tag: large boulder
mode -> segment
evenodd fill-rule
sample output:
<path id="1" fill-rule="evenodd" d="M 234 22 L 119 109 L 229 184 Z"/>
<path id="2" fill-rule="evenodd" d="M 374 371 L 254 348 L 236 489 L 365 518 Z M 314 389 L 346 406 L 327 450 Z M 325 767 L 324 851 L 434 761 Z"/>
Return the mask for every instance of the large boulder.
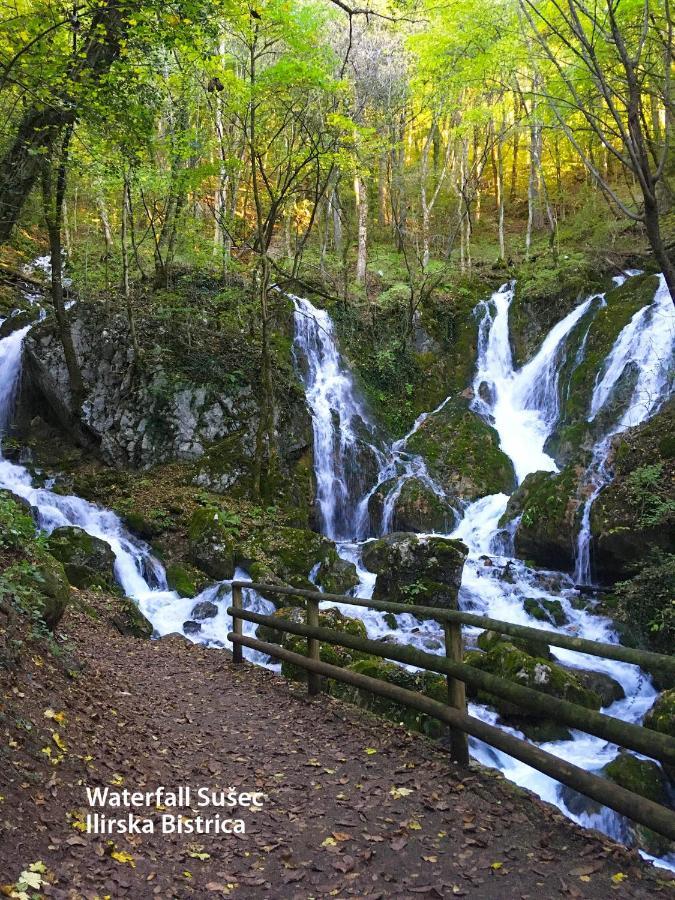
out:
<path id="1" fill-rule="evenodd" d="M 175 591 L 182 597 L 192 598 L 196 596 L 206 587 L 208 580 L 201 571 L 186 563 L 172 563 L 166 567 L 166 577 L 169 588 Z"/>
<path id="2" fill-rule="evenodd" d="M 428 418 L 408 440 L 407 449 L 422 456 L 432 477 L 441 485 L 450 497 L 468 501 L 499 492 L 510 493 L 515 485 L 515 475 L 511 461 L 499 447 L 499 438 L 497 432 L 477 414 L 470 409 L 469 398 L 460 395 L 450 401 L 439 412 Z"/>
<path id="3" fill-rule="evenodd" d="M 510 498 L 501 525 L 520 515 L 514 538 L 515 551 L 518 557 L 546 568 L 568 571 L 574 568 L 576 541 L 578 530 L 578 515 L 581 502 L 577 495 L 578 470 L 571 466 L 558 473 L 536 472 L 528 475 Z"/>
<path id="4" fill-rule="evenodd" d="M 500 677 L 519 685 L 533 689 L 556 698 L 569 701 L 590 709 L 599 710 L 603 704 L 599 694 L 583 685 L 574 673 L 547 659 L 530 655 L 507 641 L 495 641 L 486 652 L 472 651 L 466 654 L 465 662 L 480 670 Z M 541 713 L 532 711 L 486 692 L 468 686 L 469 692 L 479 700 L 497 709 L 504 718 L 513 717 L 517 719 L 542 719 Z"/>
<path id="5" fill-rule="evenodd" d="M 25 588 L 27 579 L 32 582 L 37 594 L 36 601 L 37 611 L 49 629 L 53 630 L 60 621 L 70 598 L 70 586 L 63 565 L 48 553 L 37 553 L 33 558 L 29 570 L 23 575 L 17 571 L 15 583 L 23 582 Z"/>
<path id="6" fill-rule="evenodd" d="M 358 619 L 346 616 L 336 609 L 328 609 L 319 611 L 319 626 L 343 632 L 357 637 L 366 638 L 367 634 L 364 623 Z M 357 660 L 364 659 L 367 655 L 362 652 L 327 643 L 319 643 L 319 654 L 321 661 L 339 667 L 347 667 Z M 260 639 L 273 639 L 269 642 L 278 643 L 286 649 L 303 656 L 307 656 L 307 639 L 287 632 L 278 632 L 260 625 L 257 633 Z M 303 681 L 307 678 L 306 670 L 289 662 L 283 660 L 281 670 L 283 675 L 290 680 Z M 302 623 L 306 621 L 306 611 L 296 608 L 281 610 L 276 614 L 278 618 Z"/>
<path id="7" fill-rule="evenodd" d="M 422 533 L 433 532 L 446 533 L 451 530 L 456 519 L 456 514 L 453 508 L 426 483 L 419 478 L 415 477 L 405 480 L 393 502 L 392 526 L 394 531 Z M 382 522 L 384 507 L 392 491 L 397 491 L 397 481 L 389 480 L 380 485 L 370 498 L 368 506 L 369 515 L 374 531 L 378 530 L 377 526 Z"/>
<path id="8" fill-rule="evenodd" d="M 136 601 L 128 597 L 123 597 L 112 600 L 112 610 L 111 621 L 113 625 L 121 634 L 141 639 L 149 639 L 154 634 L 154 628 L 151 622 L 141 612 Z"/>
<path id="9" fill-rule="evenodd" d="M 614 783 L 655 803 L 672 808 L 671 796 L 664 772 L 658 764 L 650 760 L 641 759 L 628 752 L 623 751 L 601 770 L 601 774 Z M 630 822 L 630 832 L 634 842 L 652 855 L 663 856 L 675 851 L 675 842 L 660 835 L 645 826 Z"/>
<path id="10" fill-rule="evenodd" d="M 111 589 L 115 583 L 114 568 L 115 556 L 109 545 L 99 538 L 90 535 L 82 529 L 72 526 L 66 526 L 55 529 L 48 538 L 47 545 L 49 552 L 63 564 L 68 579 L 71 585 L 78 588 L 97 587 Z"/>
<path id="11" fill-rule="evenodd" d="M 643 722 L 644 726 L 675 738 L 675 688 L 666 690 L 660 694 L 652 707 L 648 712 Z M 675 765 L 664 765 L 664 769 L 675 786 Z"/>
<path id="12" fill-rule="evenodd" d="M 234 557 L 235 541 L 235 533 L 221 510 L 215 507 L 204 507 L 195 511 L 190 522 L 188 533 L 190 559 L 194 564 L 216 580 L 229 579 L 233 577 L 235 565 Z"/>
<path id="13" fill-rule="evenodd" d="M 456 606 L 464 562 L 468 551 L 462 541 L 436 536 L 420 536 L 410 533 L 394 533 L 366 544 L 363 550 L 363 564 L 377 575 L 373 598 L 377 600 L 390 600 L 394 602 L 449 608 Z"/>

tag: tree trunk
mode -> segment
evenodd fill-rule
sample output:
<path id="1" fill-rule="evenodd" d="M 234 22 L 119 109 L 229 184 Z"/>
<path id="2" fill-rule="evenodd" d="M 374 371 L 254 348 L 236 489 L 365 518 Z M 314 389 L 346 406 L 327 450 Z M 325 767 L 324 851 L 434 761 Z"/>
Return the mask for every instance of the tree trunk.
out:
<path id="1" fill-rule="evenodd" d="M 73 411 L 78 414 L 85 394 L 85 389 L 75 349 L 64 299 L 62 272 L 62 254 L 61 231 L 67 172 L 68 150 L 73 126 L 66 129 L 57 154 L 53 142 L 50 157 L 43 157 L 41 161 L 41 173 L 44 216 L 49 238 L 51 269 L 51 292 L 59 336 L 62 344 L 71 390 Z M 56 168 L 56 180 L 54 183 L 54 172 Z"/>
<path id="2" fill-rule="evenodd" d="M 367 258 L 368 216 L 368 202 L 366 185 L 362 178 L 357 174 L 354 179 L 354 188 L 358 228 L 358 242 L 356 276 L 357 283 L 363 284 L 366 278 Z"/>
<path id="3" fill-rule="evenodd" d="M 669 290 L 672 301 L 675 305 L 675 268 L 664 245 L 661 233 L 658 206 L 655 199 L 645 196 L 644 217 L 647 234 L 652 251 L 660 267 Z"/>
<path id="4" fill-rule="evenodd" d="M 122 286 L 130 332 L 133 352 L 136 360 L 140 358 L 140 350 L 138 342 L 136 325 L 131 296 L 127 239 L 130 218 L 129 213 L 129 183 L 125 176 L 123 187 L 122 206 L 121 229 L 122 275 Z"/>

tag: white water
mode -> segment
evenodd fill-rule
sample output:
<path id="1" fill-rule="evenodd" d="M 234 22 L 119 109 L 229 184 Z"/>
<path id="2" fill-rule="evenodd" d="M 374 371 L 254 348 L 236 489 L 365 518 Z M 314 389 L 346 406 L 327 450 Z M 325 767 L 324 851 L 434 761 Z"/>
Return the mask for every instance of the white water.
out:
<path id="1" fill-rule="evenodd" d="M 665 279 L 659 274 L 659 283 L 653 302 L 641 308 L 621 331 L 597 379 L 591 400 L 588 420 L 591 424 L 606 407 L 622 377 L 632 373 L 636 381 L 626 406 L 604 429 L 595 445 L 587 476 L 590 489 L 582 511 L 582 519 L 577 544 L 575 579 L 577 584 L 592 584 L 591 537 L 591 512 L 593 504 L 604 487 L 611 481 L 612 473 L 608 461 L 614 438 L 627 429 L 639 425 L 652 415 L 673 392 L 673 370 L 675 359 L 675 310 Z"/>
<path id="2" fill-rule="evenodd" d="M 345 539 L 339 552 L 358 566 L 361 596 L 371 597 L 376 578 L 362 567 L 359 541 L 368 531 L 367 502 L 376 487 L 393 479 L 378 533 L 391 525 L 392 496 L 410 476 L 421 478 L 440 492 L 428 475 L 422 459 L 406 450 L 407 439 L 435 410 L 419 418 L 408 435 L 388 448 L 379 438 L 356 394 L 352 380 L 338 353 L 329 315 L 296 297 L 296 350 L 304 359 L 304 378 L 314 423 L 316 469 L 321 517 L 326 534 Z M 511 457 L 519 481 L 538 468 L 555 471 L 555 463 L 543 450 L 559 412 L 558 373 L 570 334 L 593 305 L 594 298 L 587 299 L 552 330 L 533 359 L 520 370 L 514 369 L 509 343 L 508 313 L 513 294 L 511 286 L 505 286 L 477 310 L 481 315 L 474 409 L 494 422 L 503 450 Z M 168 589 L 164 570 L 145 544 L 128 533 L 116 515 L 74 496 L 65 497 L 34 486 L 27 469 L 0 458 L 0 485 L 27 499 L 37 510 L 41 527 L 49 531 L 61 525 L 75 525 L 106 541 L 116 554 L 116 575 L 125 593 L 135 599 L 160 636 L 181 630 L 197 601 L 209 600 L 218 606 L 217 616 L 202 623 L 201 633 L 190 639 L 227 648 L 229 582 L 210 585 L 197 599 L 184 599 Z M 567 575 L 534 571 L 508 556 L 511 528 L 498 528 L 509 498 L 501 493 L 468 505 L 453 533 L 470 547 L 460 594 L 461 607 L 494 617 L 537 626 L 522 608 L 524 598 L 559 599 L 570 621 L 562 630 L 599 640 L 617 641 L 609 621 L 573 606 L 577 594 Z M 612 705 L 608 713 L 629 721 L 640 721 L 656 695 L 652 685 L 636 667 L 558 650 L 554 656 L 566 665 L 606 672 L 622 684 L 627 698 Z M 617 838 L 624 837 L 622 824 L 616 815 L 605 811 L 599 816 L 572 815 L 562 804 L 557 783 L 474 740 L 471 751 L 478 760 L 500 767 L 508 777 L 555 803 L 578 821 L 598 827 Z M 432 622 L 420 623 L 409 615 L 398 616 L 394 633 L 378 612 L 345 606 L 344 613 L 362 616 L 371 637 L 384 637 L 441 652 L 440 632 Z M 18 380 L 24 329 L 0 342 L 0 429 L 7 425 Z M 546 749 L 591 770 L 599 769 L 615 755 L 618 748 L 575 732 L 572 740 L 546 744 Z M 652 315 L 645 314 L 630 346 L 643 339 L 645 331 L 660 329 L 656 306 Z M 269 613 L 274 607 L 252 591 L 245 592 L 247 607 Z M 472 705 L 472 713 L 494 723 L 497 717 L 493 710 Z M 365 460 L 376 484 L 369 488 L 360 467 Z M 665 383 L 656 378 L 648 383 L 655 390 L 665 390 Z M 246 651 L 250 659 L 265 664 L 264 658 Z M 471 641 L 477 630 L 467 628 L 467 638 Z M 245 622 L 246 634 L 255 630 Z"/>

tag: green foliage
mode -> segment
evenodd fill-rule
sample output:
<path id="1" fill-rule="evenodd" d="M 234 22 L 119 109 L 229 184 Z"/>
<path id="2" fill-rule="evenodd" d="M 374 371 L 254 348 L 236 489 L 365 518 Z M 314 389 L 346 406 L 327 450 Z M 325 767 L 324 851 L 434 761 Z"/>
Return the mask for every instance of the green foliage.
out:
<path id="1" fill-rule="evenodd" d="M 614 592 L 618 600 L 617 617 L 629 626 L 636 629 L 648 647 L 654 651 L 670 654 L 675 643 L 675 554 L 652 550 L 646 559 L 636 567 L 636 574 L 631 578 L 615 585 Z"/>
<path id="2" fill-rule="evenodd" d="M 669 493 L 663 477 L 663 462 L 639 467 L 630 472 L 626 480 L 627 489 L 631 502 L 638 511 L 637 525 L 644 528 L 655 527 L 675 522 L 675 500 Z"/>

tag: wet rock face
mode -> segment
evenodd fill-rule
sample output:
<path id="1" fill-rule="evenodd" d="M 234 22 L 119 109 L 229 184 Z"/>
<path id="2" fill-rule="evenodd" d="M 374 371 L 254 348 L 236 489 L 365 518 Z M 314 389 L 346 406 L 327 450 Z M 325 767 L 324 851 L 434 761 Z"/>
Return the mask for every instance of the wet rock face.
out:
<path id="1" fill-rule="evenodd" d="M 69 583 L 77 588 L 100 587 L 110 588 L 115 584 L 114 569 L 115 556 L 109 545 L 104 541 L 88 534 L 80 528 L 69 526 L 55 529 L 48 539 L 48 548 L 50 553 L 63 564 Z"/>
<path id="2" fill-rule="evenodd" d="M 113 466 L 145 468 L 174 459 L 194 461 L 204 458 L 204 466 L 196 475 L 198 485 L 219 491 L 227 490 L 248 474 L 255 445 L 258 414 L 255 385 L 233 378 L 218 385 L 177 375 L 160 364 L 144 367 L 135 365 L 127 321 L 122 315 L 108 319 L 98 305 L 79 304 L 71 313 L 73 340 L 87 390 L 82 410 L 85 427 L 91 441 L 99 444 L 103 459 Z M 21 403 L 27 416 L 36 404 L 69 433 L 77 432 L 70 409 L 69 383 L 61 345 L 51 320 L 34 328 L 26 339 L 24 376 Z M 290 387 L 279 403 L 278 442 L 282 469 L 291 470 L 311 445 L 311 424 L 302 393 Z M 225 440 L 224 452 L 207 455 L 207 451 Z"/>
<path id="3" fill-rule="evenodd" d="M 433 536 L 421 537 L 411 533 L 395 533 L 364 545 L 363 562 L 366 567 L 377 574 L 373 597 L 378 600 L 383 599 L 415 605 L 426 605 L 452 609 L 456 604 L 467 548 L 461 541 Z"/>
<path id="4" fill-rule="evenodd" d="M 453 528 L 456 516 L 452 507 L 426 484 L 417 478 L 410 478 L 404 483 L 395 499 L 391 497 L 390 492 L 396 491 L 397 487 L 395 480 L 385 481 L 371 497 L 368 506 L 372 532 L 379 533 L 385 505 L 389 499 L 393 499 L 393 510 L 392 523 L 394 531 L 422 533 L 437 532 L 446 533 Z"/>

